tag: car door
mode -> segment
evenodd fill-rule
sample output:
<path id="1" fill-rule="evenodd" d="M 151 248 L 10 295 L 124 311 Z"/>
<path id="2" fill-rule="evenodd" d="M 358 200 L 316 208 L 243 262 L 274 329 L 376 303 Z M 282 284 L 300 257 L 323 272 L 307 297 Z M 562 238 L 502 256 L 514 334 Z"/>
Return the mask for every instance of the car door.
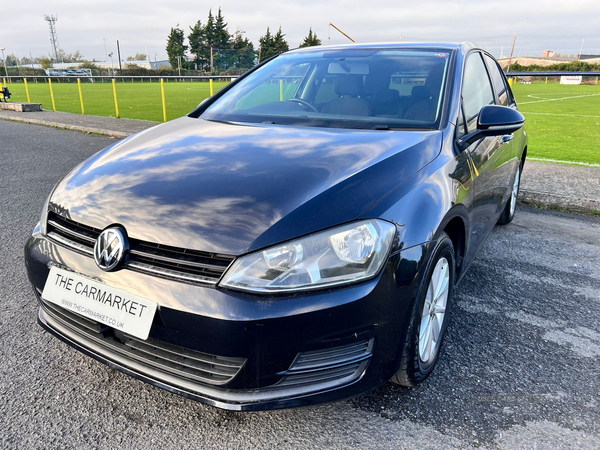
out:
<path id="1" fill-rule="evenodd" d="M 511 195 L 514 178 L 520 163 L 519 146 L 519 139 L 514 139 L 515 134 L 510 134 L 501 137 L 502 152 L 497 162 L 498 165 L 505 165 L 509 168 L 508 172 L 508 176 L 504 177 L 498 189 L 502 192 L 502 200 L 501 205 L 504 205 Z M 493 58 L 485 54 L 483 56 L 487 66 L 495 93 L 496 104 L 509 107 L 516 109 L 517 107 L 507 82 L 506 78 L 498 64 Z"/>
<path id="2" fill-rule="evenodd" d="M 480 139 L 469 146 L 466 150 L 469 154 L 471 162 L 474 195 L 471 216 L 471 237 L 472 249 L 476 251 L 483 242 L 488 234 L 495 224 L 501 212 L 502 202 L 510 174 L 510 168 L 504 163 L 507 158 L 511 160 L 502 136 L 494 136 Z M 457 138 L 476 129 L 480 110 L 486 105 L 495 104 L 496 100 L 487 68 L 480 52 L 473 52 L 468 55 L 465 65 L 461 103 L 462 119 L 457 129 Z"/>

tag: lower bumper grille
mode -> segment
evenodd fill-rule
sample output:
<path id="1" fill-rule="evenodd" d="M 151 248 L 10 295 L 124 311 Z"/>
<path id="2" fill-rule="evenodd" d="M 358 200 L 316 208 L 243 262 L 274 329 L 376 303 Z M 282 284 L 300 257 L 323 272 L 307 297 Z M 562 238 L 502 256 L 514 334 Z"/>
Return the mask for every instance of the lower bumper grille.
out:
<path id="1" fill-rule="evenodd" d="M 55 305 L 43 302 L 39 288 L 34 290 L 41 304 L 39 319 L 42 326 L 71 345 L 113 367 L 163 388 L 222 408 L 236 410 L 254 410 L 264 409 L 261 405 L 277 402 L 295 401 L 303 397 L 347 387 L 361 380 L 370 362 L 375 339 L 326 349 L 299 353 L 288 370 L 277 374 L 281 377 L 279 382 L 261 388 L 231 389 L 224 385 L 235 378 L 246 364 L 246 358 L 236 358 L 217 356 L 180 347 L 152 339 L 141 341 Z"/>
<path id="2" fill-rule="evenodd" d="M 280 387 L 296 387 L 333 382 L 347 382 L 356 380 L 364 373 L 373 349 L 374 339 L 326 349 L 299 353 L 289 369 L 281 374 L 284 378 L 275 386 Z"/>
<path id="3" fill-rule="evenodd" d="M 140 340 L 49 303 L 42 300 L 41 304 L 45 312 L 65 326 L 100 345 L 110 351 L 118 353 L 157 370 L 164 372 L 182 379 L 213 385 L 222 385 L 231 381 L 239 372 L 246 362 L 246 358 L 226 357 L 218 356 L 192 350 L 170 344 L 150 338 L 145 341 Z"/>

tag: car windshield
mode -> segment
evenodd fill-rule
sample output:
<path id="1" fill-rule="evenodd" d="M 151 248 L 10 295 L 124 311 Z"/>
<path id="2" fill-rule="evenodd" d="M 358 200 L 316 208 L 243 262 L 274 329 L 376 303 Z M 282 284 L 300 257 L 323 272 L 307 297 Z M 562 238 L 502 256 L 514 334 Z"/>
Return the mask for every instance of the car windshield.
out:
<path id="1" fill-rule="evenodd" d="M 436 128 L 441 114 L 443 97 L 451 53 L 447 51 L 398 49 L 340 49 L 334 50 L 297 52 L 281 55 L 241 80 L 201 113 L 200 117 L 208 120 L 359 129 Z"/>

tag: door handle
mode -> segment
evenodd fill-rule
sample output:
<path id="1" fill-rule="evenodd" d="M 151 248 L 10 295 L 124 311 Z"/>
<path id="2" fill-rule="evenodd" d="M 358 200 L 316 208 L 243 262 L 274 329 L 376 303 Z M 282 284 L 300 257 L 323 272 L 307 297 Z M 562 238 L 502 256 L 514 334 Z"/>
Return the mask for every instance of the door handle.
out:
<path id="1" fill-rule="evenodd" d="M 503 135 L 501 139 L 501 143 L 505 143 L 509 142 L 514 138 L 514 134 L 510 133 L 512 134 Z"/>

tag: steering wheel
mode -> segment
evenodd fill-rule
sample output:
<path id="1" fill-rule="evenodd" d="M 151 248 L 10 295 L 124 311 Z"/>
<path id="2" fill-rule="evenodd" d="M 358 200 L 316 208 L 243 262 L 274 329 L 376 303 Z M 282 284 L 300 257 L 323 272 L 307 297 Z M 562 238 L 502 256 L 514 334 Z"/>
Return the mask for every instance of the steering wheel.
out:
<path id="1" fill-rule="evenodd" d="M 295 102 L 301 105 L 306 107 L 310 110 L 314 112 L 318 112 L 315 107 L 306 101 L 302 99 L 296 98 L 291 98 L 286 101 L 293 102 Z"/>

